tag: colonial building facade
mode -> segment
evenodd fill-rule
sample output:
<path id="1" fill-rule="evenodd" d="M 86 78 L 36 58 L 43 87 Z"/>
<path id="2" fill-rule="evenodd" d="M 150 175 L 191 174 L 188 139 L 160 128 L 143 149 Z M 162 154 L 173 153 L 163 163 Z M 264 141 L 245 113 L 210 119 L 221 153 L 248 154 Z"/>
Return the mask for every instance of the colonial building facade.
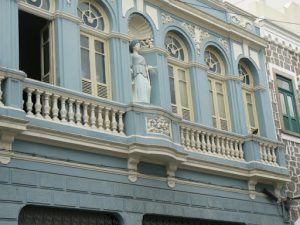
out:
<path id="1" fill-rule="evenodd" d="M 207 224 L 211 225 L 234 224 L 261 225 L 281 225 L 289 222 L 286 205 L 280 199 L 282 188 L 290 179 L 285 160 L 285 146 L 277 137 L 271 102 L 264 50 L 268 42 L 259 36 L 259 30 L 251 16 L 230 4 L 208 0 L 79 0 L 1 0 L 0 5 L 0 78 L 1 82 L 0 109 L 0 224 L 22 225 L 37 224 L 124 224 L 128 225 L 149 224 Z M 147 73 L 151 87 L 149 104 L 132 97 L 138 84 L 135 66 L 129 51 L 133 39 L 142 47 L 137 53 L 143 61 L 137 66 Z M 279 74 L 284 99 L 290 97 L 289 79 Z M 288 114 L 283 122 L 288 128 L 295 129 L 292 115 Z"/>

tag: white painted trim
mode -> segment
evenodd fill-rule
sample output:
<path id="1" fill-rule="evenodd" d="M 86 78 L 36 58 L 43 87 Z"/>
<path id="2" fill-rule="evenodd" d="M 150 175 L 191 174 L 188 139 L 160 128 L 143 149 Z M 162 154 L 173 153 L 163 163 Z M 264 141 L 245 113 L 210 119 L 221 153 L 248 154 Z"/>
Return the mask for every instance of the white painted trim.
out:
<path id="1" fill-rule="evenodd" d="M 292 80 L 294 90 L 297 90 L 298 92 L 298 88 L 299 82 L 297 80 L 297 76 L 300 76 L 300 74 L 298 75 L 295 73 L 286 69 L 271 63 L 268 63 L 269 68 L 270 72 L 270 80 L 273 81 L 275 80 L 275 74 L 277 74 L 285 77 Z"/>
<path id="2" fill-rule="evenodd" d="M 283 133 L 282 132 L 281 137 L 284 141 L 285 140 L 297 143 L 300 143 L 300 138 L 298 137 L 297 137 Z"/>

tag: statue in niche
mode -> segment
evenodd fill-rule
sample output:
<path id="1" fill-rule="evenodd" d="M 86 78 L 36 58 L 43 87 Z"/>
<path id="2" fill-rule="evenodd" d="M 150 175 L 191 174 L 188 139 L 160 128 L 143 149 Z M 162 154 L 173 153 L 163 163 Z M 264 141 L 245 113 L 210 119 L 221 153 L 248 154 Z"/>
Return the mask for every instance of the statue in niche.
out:
<path id="1" fill-rule="evenodd" d="M 140 55 L 138 51 L 139 51 L 141 47 L 139 41 L 137 40 L 132 40 L 129 45 L 131 64 L 132 84 L 133 102 L 146 103 L 150 104 L 151 85 L 150 84 L 149 72 L 150 70 L 154 70 L 155 68 L 146 64 L 145 58 L 141 55 Z"/>

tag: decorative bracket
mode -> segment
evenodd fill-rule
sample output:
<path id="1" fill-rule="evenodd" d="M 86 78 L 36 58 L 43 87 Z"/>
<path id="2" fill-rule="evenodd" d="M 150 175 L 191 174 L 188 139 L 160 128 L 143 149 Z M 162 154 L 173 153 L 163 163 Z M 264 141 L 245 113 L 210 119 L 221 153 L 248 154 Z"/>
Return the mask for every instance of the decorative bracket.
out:
<path id="1" fill-rule="evenodd" d="M 138 174 L 137 170 L 137 166 L 139 162 L 139 158 L 137 157 L 135 157 L 131 156 L 130 158 L 129 156 L 128 163 L 128 177 L 129 181 L 134 182 L 138 181 L 137 180 L 137 176 Z"/>
<path id="2" fill-rule="evenodd" d="M 256 179 L 252 179 L 248 181 L 248 187 L 249 193 L 249 197 L 254 200 L 256 197 L 256 193 L 255 189 L 256 190 L 255 188 L 257 183 L 257 180 Z"/>
<path id="3" fill-rule="evenodd" d="M 167 166 L 167 183 L 169 187 L 174 188 L 176 184 L 176 180 L 175 175 L 176 172 L 178 167 L 176 163 L 169 163 Z"/>
<path id="4" fill-rule="evenodd" d="M 275 184 L 274 187 L 274 192 L 275 196 L 279 199 L 281 199 L 281 191 L 284 185 L 283 183 L 279 182 Z"/>

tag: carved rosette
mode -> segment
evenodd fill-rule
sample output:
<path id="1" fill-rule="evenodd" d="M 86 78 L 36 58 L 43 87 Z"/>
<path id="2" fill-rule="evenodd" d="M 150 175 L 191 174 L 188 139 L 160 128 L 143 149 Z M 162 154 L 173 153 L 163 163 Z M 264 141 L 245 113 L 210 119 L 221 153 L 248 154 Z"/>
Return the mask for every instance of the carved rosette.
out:
<path id="1" fill-rule="evenodd" d="M 247 30 L 252 31 L 253 29 L 253 22 L 241 16 L 234 14 L 230 14 L 230 18 L 233 23 L 234 24 L 235 24 Z"/>
<path id="2" fill-rule="evenodd" d="M 161 16 L 161 20 L 163 24 L 174 22 L 174 19 L 169 15 L 162 13 Z"/>
<path id="3" fill-rule="evenodd" d="M 218 40 L 221 45 L 227 50 L 228 50 L 228 44 L 227 40 L 220 38 Z"/>
<path id="4" fill-rule="evenodd" d="M 161 116 L 157 116 L 159 117 L 149 118 L 147 118 L 147 132 L 150 133 L 162 134 L 170 137 L 171 136 L 170 125 L 170 120 L 167 119 Z"/>
<path id="5" fill-rule="evenodd" d="M 185 23 L 183 23 L 183 25 L 188 32 L 192 37 L 194 41 L 195 46 L 197 50 L 198 54 L 201 54 L 201 44 L 203 40 L 211 36 L 210 35 L 208 32 L 203 31 L 200 27 Z"/>

